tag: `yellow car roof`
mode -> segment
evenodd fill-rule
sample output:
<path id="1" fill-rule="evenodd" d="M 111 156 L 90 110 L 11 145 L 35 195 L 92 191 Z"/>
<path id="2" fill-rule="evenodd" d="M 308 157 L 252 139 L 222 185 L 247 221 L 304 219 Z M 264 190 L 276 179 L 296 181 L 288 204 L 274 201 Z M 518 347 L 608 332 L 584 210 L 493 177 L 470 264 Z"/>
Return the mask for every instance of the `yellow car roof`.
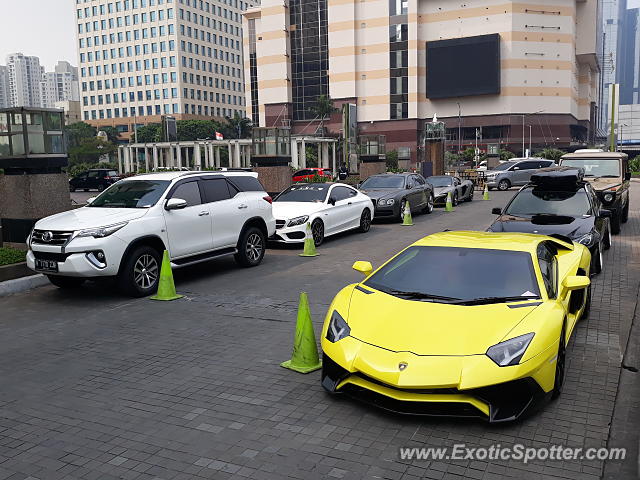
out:
<path id="1" fill-rule="evenodd" d="M 556 238 L 536 234 L 518 233 L 503 233 L 468 231 L 448 231 L 433 234 L 425 237 L 411 245 L 414 246 L 432 246 L 449 247 L 478 248 L 502 250 L 523 251 L 534 253 L 540 242 L 546 240 L 551 241 L 565 248 L 573 249 L 573 245 Z"/>

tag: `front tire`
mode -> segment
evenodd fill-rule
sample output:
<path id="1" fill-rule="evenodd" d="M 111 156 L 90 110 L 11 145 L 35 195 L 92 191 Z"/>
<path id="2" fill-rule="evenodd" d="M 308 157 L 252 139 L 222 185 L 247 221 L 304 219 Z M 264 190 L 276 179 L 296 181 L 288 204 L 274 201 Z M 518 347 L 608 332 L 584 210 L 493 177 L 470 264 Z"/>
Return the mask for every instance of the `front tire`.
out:
<path id="1" fill-rule="evenodd" d="M 474 194 L 474 188 L 473 184 L 470 188 L 470 190 L 466 199 L 465 200 L 466 202 L 470 202 L 473 200 Z"/>
<path id="2" fill-rule="evenodd" d="M 265 235 L 262 230 L 256 227 L 249 227 L 242 233 L 237 246 L 238 251 L 235 255 L 235 259 L 238 264 L 243 267 L 253 267 L 259 265 L 264 257 L 266 241 Z"/>
<path id="3" fill-rule="evenodd" d="M 405 198 L 403 198 L 400 203 L 399 214 L 398 222 L 403 222 L 404 218 L 404 213 L 406 205 L 406 201 L 407 202 Z"/>
<path id="4" fill-rule="evenodd" d="M 610 221 L 611 231 L 614 234 L 619 234 L 621 230 L 622 216 L 622 214 L 620 210 L 616 210 Z"/>
<path id="5" fill-rule="evenodd" d="M 85 282 L 85 278 L 75 277 L 68 277 L 56 275 L 48 275 L 47 277 L 50 282 L 57 287 L 63 289 L 74 289 L 78 288 Z"/>
<path id="6" fill-rule="evenodd" d="M 105 188 L 104 185 L 100 184 L 97 188 L 98 192 L 100 192 L 104 191 Z"/>
<path id="7" fill-rule="evenodd" d="M 594 275 L 601 273 L 603 265 L 602 244 L 599 244 L 596 248 L 596 250 L 592 256 L 592 260 L 590 272 Z"/>
<path id="8" fill-rule="evenodd" d="M 499 181 L 498 186 L 498 190 L 503 191 L 504 191 L 508 190 L 511 186 L 511 185 L 510 181 L 506 179 L 503 179 Z"/>
<path id="9" fill-rule="evenodd" d="M 359 231 L 362 233 L 366 233 L 370 230 L 371 224 L 371 211 L 367 208 L 365 208 L 362 213 L 361 216 L 360 220 Z"/>
<path id="10" fill-rule="evenodd" d="M 159 252 L 150 246 L 142 246 L 137 248 L 125 258 L 117 278 L 117 283 L 120 291 L 126 295 L 133 297 L 142 297 L 151 295 L 157 291 L 160 275 L 161 256 Z"/>
<path id="11" fill-rule="evenodd" d="M 315 246 L 318 247 L 323 243 L 324 239 L 324 226 L 323 222 L 319 219 L 315 219 L 312 223 L 311 228 L 313 238 Z"/>
<path id="12" fill-rule="evenodd" d="M 455 192 L 452 199 L 452 206 L 456 207 L 459 203 L 458 194 L 459 193 Z"/>
<path id="13" fill-rule="evenodd" d="M 433 212 L 434 208 L 434 199 L 433 195 L 430 194 L 427 201 L 427 205 L 424 207 L 423 212 L 425 214 L 430 214 Z"/>
<path id="14" fill-rule="evenodd" d="M 611 235 L 611 227 L 607 225 L 602 245 L 603 243 L 604 250 L 609 250 L 611 246 L 612 242 Z"/>
<path id="15" fill-rule="evenodd" d="M 74 186 L 70 185 L 69 189 L 72 193 L 76 191 L 76 188 Z"/>

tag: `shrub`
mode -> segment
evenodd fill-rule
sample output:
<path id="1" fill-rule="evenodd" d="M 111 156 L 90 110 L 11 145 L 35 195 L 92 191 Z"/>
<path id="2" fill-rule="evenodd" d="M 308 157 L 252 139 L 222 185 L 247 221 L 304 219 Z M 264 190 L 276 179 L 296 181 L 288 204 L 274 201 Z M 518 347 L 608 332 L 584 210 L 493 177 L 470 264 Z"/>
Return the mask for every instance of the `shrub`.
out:
<path id="1" fill-rule="evenodd" d="M 11 248 L 4 247 L 0 247 L 0 266 L 24 262 L 26 257 L 26 252 L 24 251 Z"/>

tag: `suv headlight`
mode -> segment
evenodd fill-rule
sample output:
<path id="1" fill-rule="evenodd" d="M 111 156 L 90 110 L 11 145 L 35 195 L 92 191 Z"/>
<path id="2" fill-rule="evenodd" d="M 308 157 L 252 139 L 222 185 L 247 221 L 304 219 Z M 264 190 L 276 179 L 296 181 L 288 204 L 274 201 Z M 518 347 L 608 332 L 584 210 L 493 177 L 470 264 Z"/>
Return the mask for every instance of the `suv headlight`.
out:
<path id="1" fill-rule="evenodd" d="M 591 244 L 593 239 L 593 235 L 591 232 L 580 237 L 576 240 L 575 241 L 583 245 L 587 245 Z"/>
<path id="2" fill-rule="evenodd" d="M 309 216 L 299 216 L 301 217 L 296 217 L 290 220 L 287 225 L 289 227 L 297 226 L 303 224 L 307 222 L 309 218 Z"/>
<path id="3" fill-rule="evenodd" d="M 615 193 L 611 192 L 608 192 L 603 195 L 603 200 L 607 203 L 608 203 L 612 202 L 615 198 Z"/>
<path id="4" fill-rule="evenodd" d="M 350 328 L 345 321 L 338 312 L 334 310 L 329 325 L 327 332 L 326 337 L 330 342 L 334 343 L 350 335 Z"/>
<path id="5" fill-rule="evenodd" d="M 529 333 L 500 343 L 491 347 L 487 350 L 486 355 L 499 366 L 509 366 L 518 364 L 534 336 L 534 333 Z"/>
<path id="6" fill-rule="evenodd" d="M 86 229 L 78 231 L 75 237 L 86 237 L 103 238 L 108 236 L 114 233 L 122 228 L 128 224 L 128 222 L 124 222 L 108 226 Z"/>

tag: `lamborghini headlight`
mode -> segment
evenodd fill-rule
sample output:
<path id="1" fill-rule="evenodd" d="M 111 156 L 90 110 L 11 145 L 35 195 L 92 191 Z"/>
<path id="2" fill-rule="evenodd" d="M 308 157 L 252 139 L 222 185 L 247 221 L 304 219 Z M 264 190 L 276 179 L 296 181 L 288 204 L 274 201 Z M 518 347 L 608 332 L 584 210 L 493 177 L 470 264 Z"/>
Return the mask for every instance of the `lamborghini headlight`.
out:
<path id="1" fill-rule="evenodd" d="M 593 235 L 591 232 L 580 237 L 576 240 L 575 241 L 583 245 L 587 245 L 591 244 L 593 239 Z"/>
<path id="2" fill-rule="evenodd" d="M 494 361 L 497 365 L 502 367 L 505 366 L 517 365 L 521 359 L 534 336 L 534 333 L 529 333 L 505 341 L 491 347 L 487 350 L 486 355 Z"/>
<path id="3" fill-rule="evenodd" d="M 86 237 L 103 238 L 108 236 L 114 233 L 122 228 L 127 225 L 128 222 L 123 222 L 121 223 L 102 227 L 92 228 L 81 230 L 74 237 Z"/>
<path id="4" fill-rule="evenodd" d="M 342 339 L 350 335 L 350 328 L 342 317 L 338 312 L 334 310 L 329 325 L 326 336 L 327 340 L 333 343 L 337 342 Z"/>
<path id="5" fill-rule="evenodd" d="M 288 222 L 287 226 L 290 227 L 301 225 L 307 222 L 309 218 L 310 217 L 305 215 L 305 216 L 296 217 L 292 219 Z"/>

